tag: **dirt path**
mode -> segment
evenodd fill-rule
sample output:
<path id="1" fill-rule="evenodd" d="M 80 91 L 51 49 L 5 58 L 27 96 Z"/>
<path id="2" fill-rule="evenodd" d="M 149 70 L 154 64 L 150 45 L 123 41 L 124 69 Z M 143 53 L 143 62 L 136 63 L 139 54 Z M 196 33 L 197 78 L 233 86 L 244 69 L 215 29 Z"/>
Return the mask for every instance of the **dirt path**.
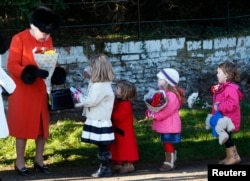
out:
<path id="1" fill-rule="evenodd" d="M 194 181 L 207 181 L 207 164 L 215 164 L 218 160 L 212 160 L 204 161 L 199 161 L 185 162 L 179 163 L 176 169 L 172 171 L 163 173 L 158 171 L 157 170 L 160 165 L 136 165 L 136 171 L 132 173 L 126 174 L 115 174 L 111 177 L 105 178 L 93 178 L 89 175 L 97 168 L 90 168 L 86 169 L 84 166 L 80 167 L 70 167 L 72 168 L 62 167 L 52 168 L 52 173 L 48 174 L 38 173 L 32 172 L 31 176 L 24 177 L 17 175 L 15 171 L 10 169 L 2 170 L 0 172 L 0 176 L 2 179 L 2 181 L 29 181 L 27 180 L 38 181 L 44 180 L 51 181 L 76 181 L 87 180 L 110 181 L 149 181 L 153 180 L 162 181 L 181 181 L 185 180 Z M 241 164 L 246 164 L 250 165 L 250 158 L 243 158 Z"/>

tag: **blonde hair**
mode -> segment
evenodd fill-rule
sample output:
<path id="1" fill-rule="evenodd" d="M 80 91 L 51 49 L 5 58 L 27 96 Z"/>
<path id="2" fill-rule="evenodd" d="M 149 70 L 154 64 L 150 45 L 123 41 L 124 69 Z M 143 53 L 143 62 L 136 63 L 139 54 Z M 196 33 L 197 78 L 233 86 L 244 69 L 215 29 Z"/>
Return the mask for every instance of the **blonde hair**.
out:
<path id="1" fill-rule="evenodd" d="M 132 83 L 126 80 L 117 80 L 116 85 L 121 88 L 121 93 L 120 98 L 123 100 L 130 100 L 134 99 L 137 95 L 137 91 L 135 85 Z"/>
<path id="2" fill-rule="evenodd" d="M 93 55 L 89 60 L 89 62 L 91 70 L 91 75 L 90 80 L 93 82 L 109 82 L 113 81 L 115 77 L 113 69 L 111 62 L 110 62 L 108 57 L 104 54 L 95 54 L 97 55 Z"/>

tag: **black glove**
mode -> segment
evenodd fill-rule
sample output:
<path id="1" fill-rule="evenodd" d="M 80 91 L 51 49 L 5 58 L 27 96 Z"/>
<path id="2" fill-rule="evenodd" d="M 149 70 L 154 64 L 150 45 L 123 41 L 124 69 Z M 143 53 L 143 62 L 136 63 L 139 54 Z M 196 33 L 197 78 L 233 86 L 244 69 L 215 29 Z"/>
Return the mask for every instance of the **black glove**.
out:
<path id="1" fill-rule="evenodd" d="M 6 43 L 6 40 L 2 34 L 0 34 L 0 54 L 3 54 L 7 51 L 8 47 Z"/>
<path id="2" fill-rule="evenodd" d="M 39 69 L 38 68 L 35 72 L 36 77 L 39 77 L 45 79 L 48 77 L 49 73 L 47 70 Z"/>
<path id="3" fill-rule="evenodd" d="M 9 96 L 10 95 L 1 85 L 2 89 L 2 96 Z"/>

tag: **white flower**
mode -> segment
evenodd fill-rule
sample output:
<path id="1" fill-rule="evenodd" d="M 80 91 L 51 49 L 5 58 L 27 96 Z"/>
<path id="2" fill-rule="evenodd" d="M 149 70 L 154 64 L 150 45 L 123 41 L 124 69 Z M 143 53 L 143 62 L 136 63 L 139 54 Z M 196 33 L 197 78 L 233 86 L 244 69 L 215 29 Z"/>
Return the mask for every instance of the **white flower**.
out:
<path id="1" fill-rule="evenodd" d="M 190 108 L 192 108 L 194 104 L 198 99 L 198 92 L 195 92 L 193 93 L 189 96 L 187 100 L 188 106 Z"/>

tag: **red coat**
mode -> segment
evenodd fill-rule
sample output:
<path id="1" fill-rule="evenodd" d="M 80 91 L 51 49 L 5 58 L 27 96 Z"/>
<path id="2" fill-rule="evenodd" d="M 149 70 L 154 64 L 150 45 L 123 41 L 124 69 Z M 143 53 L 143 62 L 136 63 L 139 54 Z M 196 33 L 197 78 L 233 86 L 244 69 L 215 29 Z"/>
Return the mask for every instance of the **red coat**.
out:
<path id="1" fill-rule="evenodd" d="M 12 39 L 9 51 L 8 63 L 7 64 L 8 71 L 16 84 L 16 88 L 14 92 L 8 99 L 8 111 L 7 118 L 10 134 L 11 136 L 21 138 L 32 139 L 36 139 L 40 133 L 44 138 L 48 138 L 49 134 L 49 120 L 50 118 L 48 108 L 48 98 L 45 84 L 43 78 L 37 78 L 35 82 L 31 84 L 25 84 L 21 79 L 21 74 L 24 68 L 28 65 L 36 65 L 33 56 L 32 52 L 33 48 L 38 47 L 42 47 L 53 48 L 52 40 L 50 36 L 46 42 L 38 42 L 30 33 L 28 29 L 15 35 Z"/>
<path id="2" fill-rule="evenodd" d="M 111 119 L 112 121 L 113 126 L 115 135 L 115 140 L 114 144 L 110 145 L 109 148 L 112 154 L 112 160 L 115 161 L 126 161 L 133 162 L 138 160 L 139 158 L 138 148 L 136 136 L 133 124 L 133 117 L 132 104 L 130 101 L 126 100 L 119 100 L 115 99 L 114 106 Z"/>

